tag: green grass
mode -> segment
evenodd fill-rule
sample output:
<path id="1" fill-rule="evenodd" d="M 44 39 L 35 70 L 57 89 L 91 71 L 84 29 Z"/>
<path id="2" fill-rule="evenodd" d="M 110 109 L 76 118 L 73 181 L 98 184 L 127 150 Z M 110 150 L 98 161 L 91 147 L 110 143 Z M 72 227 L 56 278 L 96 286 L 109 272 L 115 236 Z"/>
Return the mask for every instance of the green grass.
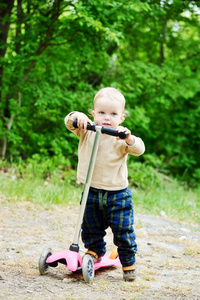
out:
<path id="1" fill-rule="evenodd" d="M 65 167 L 57 167 L 49 161 L 40 164 L 33 160 L 26 164 L 14 165 L 6 169 L 4 166 L 0 172 L 0 193 L 6 197 L 6 201 L 29 201 L 40 204 L 48 208 L 53 204 L 64 205 L 71 203 L 79 203 L 83 186 L 76 185 L 76 171 Z M 130 187 L 133 193 L 133 198 L 135 209 L 135 213 L 144 213 L 156 215 L 164 214 L 168 217 L 177 221 L 184 221 L 191 224 L 200 224 L 200 187 L 194 190 L 190 190 L 177 181 L 157 173 L 155 170 L 148 169 L 144 177 L 144 172 L 136 174 L 137 182 L 130 181 L 136 188 Z M 144 186 L 139 186 L 141 181 Z"/>
<path id="2" fill-rule="evenodd" d="M 184 221 L 188 223 L 193 223 L 200 224 L 200 188 L 193 190 L 188 190 L 175 180 L 168 182 L 163 182 L 158 186 L 153 186 L 147 190 L 139 190 L 133 191 L 133 197 L 135 205 L 136 210 L 140 212 L 153 214 L 156 215 L 163 215 L 163 214 L 172 219 L 180 221 Z"/>
<path id="3" fill-rule="evenodd" d="M 66 205 L 73 202 L 79 202 L 82 190 L 82 187 L 76 184 L 75 181 L 76 176 L 74 171 L 68 171 L 68 175 L 71 179 L 61 179 L 52 177 L 51 179 L 45 179 L 39 178 L 35 176 L 23 176 L 22 174 L 22 179 L 13 174 L 13 170 L 8 173 L 0 173 L 0 193 L 6 197 L 7 201 L 27 201 L 36 202 L 46 207 L 49 207 L 53 204 L 59 204 Z"/>

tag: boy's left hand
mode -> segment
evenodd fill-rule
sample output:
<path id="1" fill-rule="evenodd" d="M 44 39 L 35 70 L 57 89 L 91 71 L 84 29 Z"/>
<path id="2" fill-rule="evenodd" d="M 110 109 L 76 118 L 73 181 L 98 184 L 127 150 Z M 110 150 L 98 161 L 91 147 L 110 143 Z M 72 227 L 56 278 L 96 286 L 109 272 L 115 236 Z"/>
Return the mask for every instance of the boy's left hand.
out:
<path id="1" fill-rule="evenodd" d="M 131 131 L 127 128 L 122 126 L 118 126 L 117 131 L 120 132 L 125 132 L 127 136 L 127 137 L 126 139 L 122 139 L 130 146 L 134 145 L 135 141 L 135 139 L 133 135 L 131 135 Z M 120 140 L 120 137 L 117 137 L 118 140 Z"/>

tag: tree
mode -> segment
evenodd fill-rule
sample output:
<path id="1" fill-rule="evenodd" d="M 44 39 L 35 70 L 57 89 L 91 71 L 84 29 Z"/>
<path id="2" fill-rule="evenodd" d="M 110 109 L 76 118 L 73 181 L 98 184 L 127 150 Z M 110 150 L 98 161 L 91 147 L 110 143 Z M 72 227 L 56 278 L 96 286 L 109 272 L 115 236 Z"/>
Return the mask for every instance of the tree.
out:
<path id="1" fill-rule="evenodd" d="M 25 137 L 19 132 L 24 126 L 19 118 L 28 119 L 21 114 L 25 111 L 27 116 L 36 111 L 35 106 L 39 104 L 35 97 L 39 97 L 38 84 L 38 79 L 45 80 L 44 84 L 52 91 L 52 87 L 47 78 L 40 78 L 40 71 L 43 75 L 48 70 L 49 74 L 60 72 L 62 68 L 58 69 L 50 60 L 56 60 L 56 52 L 59 53 L 65 68 L 72 69 L 72 65 L 74 66 L 73 73 L 67 79 L 71 82 L 67 85 L 72 92 L 80 85 L 80 81 L 93 87 L 100 83 L 102 75 L 106 70 L 111 49 L 110 45 L 117 44 L 120 36 L 114 17 L 118 10 L 123 5 L 118 1 L 108 1 L 105 5 L 104 1 L 68 1 L 60 0 L 48 1 L 46 0 L 38 1 L 19 0 L 12 3 L 12 7 L 9 6 L 9 11 L 4 10 L 4 19 L 8 19 L 7 29 L 10 28 L 8 36 L 8 43 L 4 40 L 1 48 L 4 49 L 1 66 L 5 66 L 1 84 L 2 93 L 1 98 L 1 135 L 2 139 L 1 150 L 1 156 L 4 157 L 12 155 L 23 154 L 19 152 L 19 147 L 27 137 Z M 70 54 L 75 60 L 69 62 L 68 58 Z M 65 59 L 62 51 L 66 51 L 65 55 L 68 61 L 65 64 Z M 56 77 L 61 79 L 62 75 L 57 73 Z M 96 60 L 98 53 L 100 54 L 98 60 Z M 43 64 L 44 60 L 49 66 Z M 60 90 L 64 88 L 58 85 Z M 50 98 L 47 102 L 51 104 Z M 40 87 L 40 92 L 44 89 Z M 128 6 L 125 12 L 127 14 Z M 45 106 L 48 106 L 46 101 Z"/>
<path id="2" fill-rule="evenodd" d="M 124 45 L 116 51 L 116 69 L 115 80 L 120 81 L 127 100 L 132 121 L 127 121 L 129 126 L 133 126 L 144 139 L 147 145 L 147 151 L 146 162 L 148 162 L 150 153 L 160 156 L 160 163 L 158 167 L 163 170 L 168 171 L 185 179 L 191 180 L 196 171 L 200 163 L 200 158 L 195 151 L 200 147 L 199 123 L 198 119 L 200 118 L 198 97 L 200 90 L 199 79 L 200 75 L 199 62 L 200 64 L 199 15 L 198 2 L 190 1 L 153 1 L 148 1 L 151 11 L 143 11 L 135 14 L 134 18 L 135 22 L 131 27 L 132 21 L 126 20 L 124 26 L 124 36 L 126 37 Z"/>
<path id="3" fill-rule="evenodd" d="M 1 51 L 0 72 L 0 88 L 1 94 L 0 115 L 1 156 L 10 160 L 18 157 L 27 158 L 36 154 L 43 156 L 65 155 L 69 158 L 68 163 L 73 165 L 77 140 L 64 128 L 63 119 L 68 111 L 80 109 L 87 114 L 92 105 L 92 100 L 97 90 L 104 86 L 112 86 L 118 88 L 124 93 L 130 116 L 124 123 L 145 140 L 147 147 L 146 154 L 141 159 L 165 172 L 181 176 L 188 174 L 189 180 L 193 175 L 198 177 L 199 158 L 196 154 L 196 149 L 199 145 L 199 132 L 198 128 L 199 110 L 198 96 L 200 91 L 199 80 L 200 75 L 199 66 L 199 1 L 143 0 L 131 1 L 107 0 L 82 1 L 46 0 L 18 0 L 3 2 L 0 25 L 1 33 L 4 37 L 0 46 Z"/>
<path id="4" fill-rule="evenodd" d="M 58 18 L 66 7 L 68 3 L 61 0 L 54 1 L 52 5 L 45 1 L 35 1 L 33 2 L 18 0 L 14 7 L 14 1 L 9 1 L 9 3 L 3 3 L 1 4 L 4 9 L 1 11 L 3 16 L 1 26 L 2 30 L 1 31 L 4 38 L 2 41 L 1 52 L 2 61 L 1 66 L 1 90 L 5 85 L 5 92 L 1 94 L 1 118 L 3 119 L 2 142 L 2 156 L 5 157 L 9 132 L 13 126 L 13 122 L 21 106 L 21 92 L 23 84 L 25 83 L 30 73 L 35 67 L 38 58 L 51 42 L 55 40 L 60 33 L 57 23 Z M 9 28 L 11 24 L 13 25 L 10 31 L 9 37 L 10 41 L 6 43 Z M 3 77 L 3 70 L 6 65 L 5 80 Z"/>

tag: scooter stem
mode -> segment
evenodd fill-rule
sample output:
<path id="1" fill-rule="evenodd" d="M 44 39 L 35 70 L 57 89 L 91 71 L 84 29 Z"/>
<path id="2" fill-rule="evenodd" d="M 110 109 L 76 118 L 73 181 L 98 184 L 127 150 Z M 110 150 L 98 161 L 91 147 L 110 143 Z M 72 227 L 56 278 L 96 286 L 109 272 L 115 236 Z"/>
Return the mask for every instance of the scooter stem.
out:
<path id="1" fill-rule="evenodd" d="M 73 243 L 73 244 L 78 246 L 79 242 L 81 227 L 84 213 L 86 205 L 88 195 L 92 177 L 94 166 L 98 149 L 101 132 L 101 128 L 100 126 L 96 126 L 96 132 L 92 150 L 91 156 L 88 169 L 87 175 L 84 188 L 81 205 L 78 218 L 78 222 L 77 222 L 74 236 Z"/>

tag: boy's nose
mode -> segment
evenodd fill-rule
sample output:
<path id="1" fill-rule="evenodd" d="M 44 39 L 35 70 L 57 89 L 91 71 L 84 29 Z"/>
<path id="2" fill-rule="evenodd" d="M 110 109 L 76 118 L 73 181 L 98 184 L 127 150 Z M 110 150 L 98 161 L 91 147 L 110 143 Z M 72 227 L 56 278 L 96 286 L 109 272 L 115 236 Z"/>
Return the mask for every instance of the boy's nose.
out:
<path id="1" fill-rule="evenodd" d="M 105 117 L 106 120 L 109 120 L 110 118 L 109 114 L 106 114 Z"/>

